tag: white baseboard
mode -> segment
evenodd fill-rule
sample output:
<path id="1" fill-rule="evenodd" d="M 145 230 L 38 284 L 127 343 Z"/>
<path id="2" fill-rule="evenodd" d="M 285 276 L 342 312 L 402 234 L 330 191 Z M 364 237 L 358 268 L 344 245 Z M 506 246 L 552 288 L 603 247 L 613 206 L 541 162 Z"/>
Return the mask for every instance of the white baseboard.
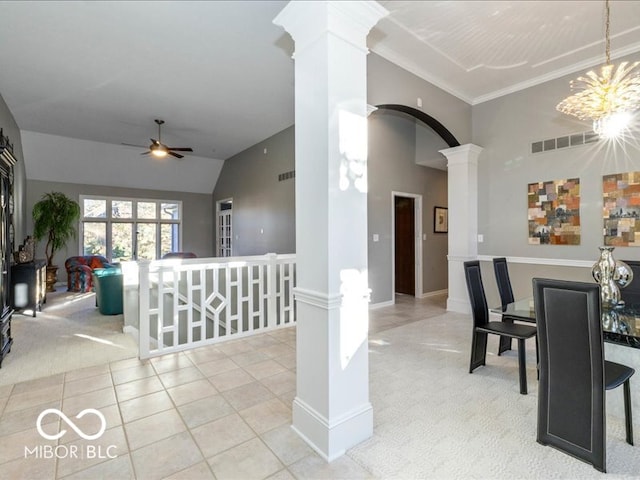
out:
<path id="1" fill-rule="evenodd" d="M 130 325 L 125 325 L 123 328 L 123 333 L 129 334 L 130 335 L 135 339 L 136 343 L 139 343 L 139 332 L 137 328 Z"/>
<path id="2" fill-rule="evenodd" d="M 452 299 L 450 296 L 447 300 L 447 311 L 449 311 L 468 314 L 471 313 L 471 308 L 469 302 L 460 300 Z"/>
<path id="3" fill-rule="evenodd" d="M 420 295 L 421 296 L 416 295 L 416 298 L 427 298 L 441 295 L 446 294 L 448 293 L 448 289 L 444 289 L 442 290 L 435 291 L 429 292 L 425 292 Z"/>
<path id="4" fill-rule="evenodd" d="M 415 295 L 415 297 L 420 299 L 432 297 L 441 295 L 449 293 L 447 288 L 442 290 L 422 293 L 421 295 Z M 393 300 L 386 301 L 377 303 L 369 305 L 369 310 L 374 310 L 386 307 L 395 305 L 395 301 Z"/>
<path id="5" fill-rule="evenodd" d="M 389 301 L 372 304 L 369 305 L 369 310 L 374 310 L 394 305 L 394 301 L 393 300 L 389 300 Z"/>

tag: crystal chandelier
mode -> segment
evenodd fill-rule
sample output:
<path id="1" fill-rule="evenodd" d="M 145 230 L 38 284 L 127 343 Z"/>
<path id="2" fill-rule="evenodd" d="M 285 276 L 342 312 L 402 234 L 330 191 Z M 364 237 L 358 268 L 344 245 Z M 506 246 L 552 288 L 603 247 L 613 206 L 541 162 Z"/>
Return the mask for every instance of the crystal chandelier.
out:
<path id="1" fill-rule="evenodd" d="M 605 0 L 606 19 L 605 28 L 606 54 L 606 63 L 598 73 L 592 70 L 570 82 L 571 89 L 574 94 L 566 98 L 556 106 L 557 111 L 574 116 L 582 120 L 593 120 L 593 131 L 602 137 L 615 137 L 627 128 L 631 121 L 633 112 L 640 109 L 640 72 L 637 68 L 640 62 L 622 62 L 617 68 L 610 62 L 610 19 L 609 0 Z"/>

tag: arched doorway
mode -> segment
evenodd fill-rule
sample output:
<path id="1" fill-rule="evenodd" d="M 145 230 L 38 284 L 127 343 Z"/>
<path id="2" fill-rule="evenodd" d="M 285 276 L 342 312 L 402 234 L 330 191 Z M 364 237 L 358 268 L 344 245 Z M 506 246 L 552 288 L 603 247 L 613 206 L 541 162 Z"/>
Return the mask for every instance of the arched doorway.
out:
<path id="1" fill-rule="evenodd" d="M 398 151 L 398 161 L 386 161 L 387 165 L 397 164 L 398 171 L 393 167 L 382 167 L 383 163 L 376 157 L 375 165 L 378 172 L 382 168 L 387 168 L 388 178 L 387 188 L 391 187 L 391 233 L 390 265 L 389 277 L 376 276 L 378 270 L 373 278 L 391 278 L 391 302 L 395 303 L 397 293 L 419 298 L 445 293 L 447 288 L 447 235 L 436 230 L 432 224 L 434 207 L 445 207 L 447 203 L 447 162 L 440 150 L 460 145 L 454 135 L 436 119 L 421 111 L 404 105 L 384 104 L 378 106 L 371 118 L 376 120 L 375 125 L 389 125 L 389 139 L 380 127 L 375 128 L 376 138 L 388 140 L 382 143 L 383 158 L 394 160 L 394 154 Z M 413 158 L 413 167 L 406 167 L 407 151 Z M 383 184 L 377 176 L 373 184 L 375 189 Z M 402 139 L 406 140 L 411 147 L 404 148 Z M 372 243 L 373 250 L 381 247 Z M 422 197 L 426 203 L 422 209 Z M 417 200 L 421 200 L 419 208 Z M 406 172 L 412 172 L 408 177 Z"/>
<path id="2" fill-rule="evenodd" d="M 384 104 L 376 106 L 377 109 L 393 110 L 404 113 L 413 117 L 427 125 L 446 142 L 449 147 L 455 147 L 460 146 L 460 144 L 453 134 L 442 124 L 436 119 L 422 111 L 405 105 L 393 104 Z"/>

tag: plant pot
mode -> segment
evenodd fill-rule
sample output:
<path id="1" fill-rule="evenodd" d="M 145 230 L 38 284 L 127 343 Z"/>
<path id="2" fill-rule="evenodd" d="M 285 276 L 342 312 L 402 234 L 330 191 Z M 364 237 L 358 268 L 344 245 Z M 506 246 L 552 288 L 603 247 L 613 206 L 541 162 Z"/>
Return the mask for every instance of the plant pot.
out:
<path id="1" fill-rule="evenodd" d="M 55 292 L 55 285 L 57 281 L 57 274 L 58 266 L 46 266 L 46 292 Z"/>

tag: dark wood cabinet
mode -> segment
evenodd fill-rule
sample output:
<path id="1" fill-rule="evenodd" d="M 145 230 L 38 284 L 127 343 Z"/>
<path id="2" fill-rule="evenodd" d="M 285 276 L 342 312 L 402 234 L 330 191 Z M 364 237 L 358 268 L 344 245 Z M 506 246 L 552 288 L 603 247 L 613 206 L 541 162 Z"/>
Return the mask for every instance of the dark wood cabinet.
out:
<path id="1" fill-rule="evenodd" d="M 9 314 L 0 318 L 0 368 L 5 357 L 10 351 L 13 343 L 13 339 L 11 335 L 11 322 L 12 316 Z"/>
<path id="2" fill-rule="evenodd" d="M 10 279 L 13 245 L 13 221 L 12 217 L 13 211 L 13 168 L 16 162 L 12 152 L 12 146 L 0 129 L 0 367 L 5 356 L 10 352 L 13 341 L 11 334 L 12 309 L 10 299 Z"/>
<path id="3" fill-rule="evenodd" d="M 27 263 L 15 264 L 11 267 L 11 301 L 12 305 L 15 310 L 30 310 L 35 318 L 37 310 L 42 310 L 42 306 L 46 301 L 46 260 L 35 260 Z"/>

